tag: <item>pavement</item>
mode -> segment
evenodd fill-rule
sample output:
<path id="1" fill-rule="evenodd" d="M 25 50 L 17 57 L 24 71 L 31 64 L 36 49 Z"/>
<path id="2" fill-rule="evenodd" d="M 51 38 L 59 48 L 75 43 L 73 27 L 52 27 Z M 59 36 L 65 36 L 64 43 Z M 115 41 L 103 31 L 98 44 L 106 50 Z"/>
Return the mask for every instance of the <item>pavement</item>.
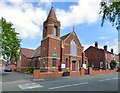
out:
<path id="1" fill-rule="evenodd" d="M 32 79 L 32 75 L 24 74 L 25 73 L 13 72 L 3 72 L 2 75 L 2 82 L 9 82 L 23 80 L 31 80 Z"/>
<path id="2" fill-rule="evenodd" d="M 33 80 L 32 75 L 21 74 L 23 73 L 11 72 L 13 73 L 9 73 L 3 74 L 2 79 L 3 79 L 2 86 L 2 90 L 5 91 L 118 91 L 118 82 L 119 78 L 118 77 L 118 73 L 105 74 L 99 75 L 89 75 L 73 77 L 63 77 L 59 78 L 43 79 L 34 79 Z"/>

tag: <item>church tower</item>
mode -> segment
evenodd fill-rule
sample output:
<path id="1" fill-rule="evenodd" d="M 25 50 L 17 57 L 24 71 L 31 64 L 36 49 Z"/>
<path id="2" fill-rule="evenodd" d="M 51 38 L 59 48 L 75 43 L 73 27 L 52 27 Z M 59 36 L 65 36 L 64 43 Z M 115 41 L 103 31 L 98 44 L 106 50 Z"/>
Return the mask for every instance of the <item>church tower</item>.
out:
<path id="1" fill-rule="evenodd" d="M 59 69 L 60 63 L 60 22 L 58 21 L 53 7 L 52 7 L 50 11 L 46 21 L 43 24 L 43 38 L 41 42 L 41 48 L 40 53 L 41 51 L 40 55 L 41 59 L 40 57 L 40 64 L 41 70 L 50 71 L 55 71 Z"/>

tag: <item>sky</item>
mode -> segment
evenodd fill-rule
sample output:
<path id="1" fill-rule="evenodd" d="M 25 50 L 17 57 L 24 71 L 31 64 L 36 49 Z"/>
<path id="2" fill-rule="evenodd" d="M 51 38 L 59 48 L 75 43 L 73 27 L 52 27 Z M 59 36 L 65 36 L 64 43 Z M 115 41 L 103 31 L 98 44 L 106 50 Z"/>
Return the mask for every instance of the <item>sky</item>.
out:
<path id="1" fill-rule="evenodd" d="M 98 47 L 100 48 L 103 48 L 104 44 L 108 46 L 108 51 L 110 51 L 112 47 L 114 51 L 114 53 L 120 53 L 120 51 L 118 51 L 118 32 L 115 28 L 111 26 L 111 23 L 107 22 L 105 23 L 103 27 L 101 27 L 101 14 L 99 14 L 100 10 L 100 1 L 102 0 L 69 0 L 69 2 L 66 0 L 62 0 L 58 2 L 58 0 L 34 0 L 34 2 L 31 0 L 27 1 L 29 0 L 23 1 L 25 0 L 3 0 L 5 1 L 0 1 L 0 19 L 1 17 L 5 18 L 8 22 L 12 22 L 15 29 L 15 31 L 19 33 L 19 37 L 22 39 L 21 46 L 23 48 L 27 48 L 36 49 L 41 44 L 43 28 L 43 23 L 46 19 L 51 8 L 53 6 L 58 20 L 61 22 L 61 31 L 60 29 L 61 36 L 62 36 L 73 31 L 73 27 L 80 41 L 80 42 L 84 48 L 84 50 L 88 48 L 90 45 L 94 46 L 95 41 L 99 42 L 98 43 Z"/>

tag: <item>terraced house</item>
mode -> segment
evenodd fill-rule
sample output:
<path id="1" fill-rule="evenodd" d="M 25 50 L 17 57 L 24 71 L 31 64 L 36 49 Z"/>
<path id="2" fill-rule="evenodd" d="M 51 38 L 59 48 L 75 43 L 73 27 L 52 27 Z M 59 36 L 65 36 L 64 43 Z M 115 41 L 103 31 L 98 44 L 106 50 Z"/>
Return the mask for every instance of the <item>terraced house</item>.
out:
<path id="1" fill-rule="evenodd" d="M 84 48 L 81 44 L 74 30 L 74 28 L 72 32 L 65 35 L 61 37 L 60 36 L 60 21 L 58 21 L 55 13 L 53 7 L 52 7 L 46 20 L 43 24 L 43 37 L 41 43 L 41 45 L 35 50 L 28 49 L 22 48 L 20 51 L 21 59 L 17 64 L 18 71 L 23 72 L 28 67 L 30 67 L 39 68 L 41 72 L 46 72 L 63 71 L 80 71 L 81 67 L 87 68 L 88 66 L 88 62 L 87 57 L 86 57 L 84 52 Z"/>
<path id="2" fill-rule="evenodd" d="M 85 51 L 85 55 L 87 56 L 89 65 L 91 67 L 99 69 L 111 69 L 110 64 L 111 61 L 114 60 L 117 62 L 117 66 L 115 67 L 119 66 L 119 55 L 114 53 L 113 49 L 110 50 L 112 51 L 108 51 L 107 47 L 109 46 L 105 45 L 102 50 L 100 47 L 99 49 L 98 45 L 98 42 L 95 42 L 95 46 L 91 46 L 87 49 Z"/>

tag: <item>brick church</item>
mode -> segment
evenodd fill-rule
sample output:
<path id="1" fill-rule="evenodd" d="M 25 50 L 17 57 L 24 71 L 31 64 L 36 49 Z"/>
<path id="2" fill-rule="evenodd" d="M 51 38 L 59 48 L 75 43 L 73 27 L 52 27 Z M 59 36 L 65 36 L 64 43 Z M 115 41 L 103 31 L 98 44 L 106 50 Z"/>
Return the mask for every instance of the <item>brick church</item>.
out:
<path id="1" fill-rule="evenodd" d="M 88 66 L 88 61 L 86 56 L 85 58 L 84 48 L 81 44 L 74 30 L 74 28 L 72 32 L 65 35 L 61 37 L 60 36 L 60 21 L 58 21 L 54 10 L 53 7 L 52 7 L 46 20 L 43 24 L 43 37 L 41 43 L 41 45 L 35 50 L 23 48 L 21 48 L 20 53 L 20 60 L 17 64 L 18 71 L 23 72 L 24 72 L 25 69 L 29 67 L 39 68 L 41 72 L 45 72 L 62 71 L 80 71 L 81 67 L 87 68 Z"/>

